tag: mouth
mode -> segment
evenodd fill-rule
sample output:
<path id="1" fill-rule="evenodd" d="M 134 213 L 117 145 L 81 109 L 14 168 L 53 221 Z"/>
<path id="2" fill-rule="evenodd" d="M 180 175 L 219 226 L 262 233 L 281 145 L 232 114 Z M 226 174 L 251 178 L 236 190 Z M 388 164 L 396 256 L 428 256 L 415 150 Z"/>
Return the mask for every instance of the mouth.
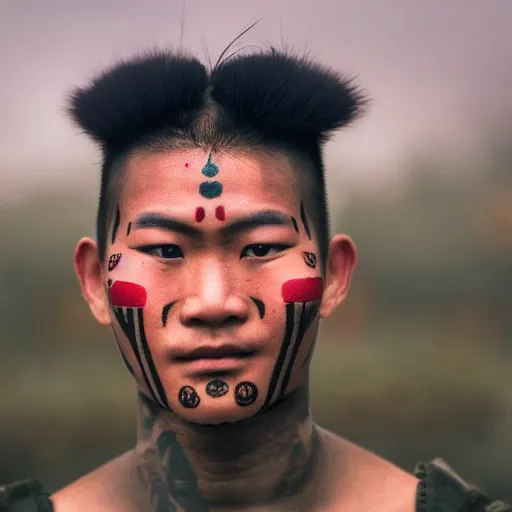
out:
<path id="1" fill-rule="evenodd" d="M 234 359 L 245 359 L 254 355 L 256 351 L 252 349 L 246 349 L 231 345 L 225 345 L 221 346 L 207 346 L 199 347 L 189 352 L 176 354 L 173 358 L 174 361 L 180 363 L 188 363 L 200 360 L 211 360 Z"/>
<path id="2" fill-rule="evenodd" d="M 175 363 L 183 365 L 187 375 L 190 377 L 203 377 L 217 375 L 227 375 L 241 372 L 247 364 L 252 356 L 256 355 L 256 350 L 250 349 L 246 349 L 231 345 L 226 345 L 222 346 L 207 346 L 199 347 L 186 353 L 181 353 L 174 355 L 173 360 Z"/>

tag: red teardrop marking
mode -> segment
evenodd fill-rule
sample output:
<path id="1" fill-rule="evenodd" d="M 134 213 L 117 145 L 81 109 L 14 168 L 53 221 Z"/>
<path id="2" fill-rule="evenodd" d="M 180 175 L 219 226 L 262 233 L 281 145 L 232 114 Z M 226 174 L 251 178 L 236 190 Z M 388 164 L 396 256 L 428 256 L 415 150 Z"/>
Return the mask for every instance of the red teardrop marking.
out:
<path id="1" fill-rule="evenodd" d="M 185 168 L 189 168 L 190 167 L 190 163 L 186 162 L 188 163 L 185 163 Z"/>
<path id="2" fill-rule="evenodd" d="M 122 281 L 115 281 L 109 289 L 109 294 L 112 305 L 118 307 L 125 307 L 140 308 L 145 306 L 147 298 L 147 293 L 144 287 L 134 283 Z"/>
<path id="3" fill-rule="evenodd" d="M 197 222 L 201 222 L 205 217 L 205 211 L 203 207 L 197 207 L 195 213 L 195 219 Z"/>
<path id="4" fill-rule="evenodd" d="M 225 220 L 225 210 L 223 206 L 217 206 L 215 211 L 215 215 L 218 220 L 223 221 Z"/>
<path id="5" fill-rule="evenodd" d="M 314 278 L 307 278 L 293 279 L 285 282 L 282 286 L 282 295 L 284 302 L 288 303 L 297 302 L 307 302 L 321 299 L 323 291 L 323 280 L 319 277 Z"/>

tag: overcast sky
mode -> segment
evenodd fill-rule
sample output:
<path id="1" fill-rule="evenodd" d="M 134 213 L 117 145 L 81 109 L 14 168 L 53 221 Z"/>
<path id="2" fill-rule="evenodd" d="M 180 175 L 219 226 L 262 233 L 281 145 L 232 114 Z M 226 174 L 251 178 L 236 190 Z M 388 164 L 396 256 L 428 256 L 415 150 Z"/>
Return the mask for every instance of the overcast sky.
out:
<path id="1" fill-rule="evenodd" d="M 500 116 L 511 105 L 512 75 L 512 1 L 506 0 L 216 0 L 186 0 L 184 46 L 206 60 L 206 48 L 214 61 L 228 41 L 246 26 L 260 18 L 264 18 L 242 42 L 246 44 L 286 44 L 299 49 L 306 49 L 324 63 L 349 74 L 357 74 L 359 83 L 372 95 L 374 103 L 366 118 L 331 142 L 326 150 L 330 176 L 358 175 L 360 180 L 372 183 L 392 181 L 398 175 L 405 158 L 419 148 L 433 148 L 454 153 L 478 153 L 483 120 Z M 0 0 L 0 199 L 58 183 L 90 186 L 97 183 L 99 155 L 94 145 L 67 120 L 62 111 L 67 91 L 74 85 L 80 85 L 115 59 L 152 46 L 175 46 L 179 44 L 182 0 Z"/>

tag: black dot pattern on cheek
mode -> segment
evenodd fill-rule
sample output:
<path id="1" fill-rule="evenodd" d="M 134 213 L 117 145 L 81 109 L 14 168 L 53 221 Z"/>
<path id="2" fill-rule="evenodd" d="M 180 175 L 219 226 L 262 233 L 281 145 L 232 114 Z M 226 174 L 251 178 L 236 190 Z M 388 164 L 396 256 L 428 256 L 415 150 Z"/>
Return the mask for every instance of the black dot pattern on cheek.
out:
<path id="1" fill-rule="evenodd" d="M 179 393 L 178 398 L 181 404 L 186 408 L 195 408 L 199 405 L 200 401 L 199 396 L 193 387 L 189 386 L 185 386 L 180 389 Z"/>
<path id="2" fill-rule="evenodd" d="M 250 405 L 255 402 L 258 396 L 258 391 L 256 385 L 250 382 L 246 381 L 238 384 L 235 389 L 235 399 L 237 404 L 241 406 L 246 406 Z"/>
<path id="3" fill-rule="evenodd" d="M 206 392 L 209 396 L 214 397 L 219 397 L 223 396 L 228 392 L 229 388 L 228 384 L 224 381 L 220 379 L 215 379 L 211 381 L 206 385 Z"/>

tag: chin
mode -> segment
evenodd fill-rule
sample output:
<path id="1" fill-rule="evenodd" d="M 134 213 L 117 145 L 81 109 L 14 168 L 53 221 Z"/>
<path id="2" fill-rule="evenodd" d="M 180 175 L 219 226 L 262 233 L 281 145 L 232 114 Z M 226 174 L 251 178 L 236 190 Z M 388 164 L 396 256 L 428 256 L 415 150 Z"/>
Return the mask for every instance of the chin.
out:
<path id="1" fill-rule="evenodd" d="M 223 403 L 218 399 L 208 399 L 201 402 L 197 408 L 191 409 L 184 408 L 181 404 L 176 403 L 173 408 L 176 414 L 188 422 L 206 425 L 216 425 L 236 423 L 253 417 L 263 405 L 257 401 L 249 406 L 243 407 L 236 405 Z"/>

